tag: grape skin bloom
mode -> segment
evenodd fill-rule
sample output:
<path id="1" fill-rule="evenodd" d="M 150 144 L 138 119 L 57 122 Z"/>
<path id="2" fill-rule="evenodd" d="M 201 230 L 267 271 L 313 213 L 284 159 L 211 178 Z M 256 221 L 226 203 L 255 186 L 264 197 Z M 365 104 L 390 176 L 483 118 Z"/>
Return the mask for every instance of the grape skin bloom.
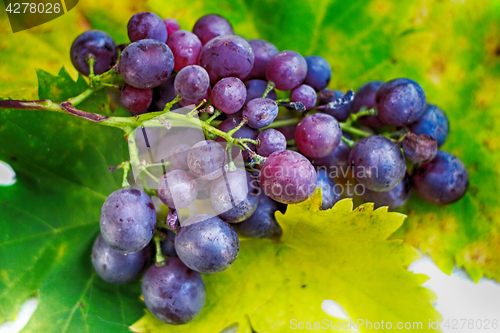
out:
<path id="1" fill-rule="evenodd" d="M 329 63 L 322 57 L 316 55 L 306 56 L 305 58 L 307 65 L 307 73 L 304 83 L 314 88 L 317 92 L 327 87 L 330 81 L 331 77 L 331 67 Z"/>
<path id="2" fill-rule="evenodd" d="M 198 19 L 193 28 L 193 33 L 198 36 L 203 45 L 207 44 L 211 40 L 216 37 L 226 35 L 233 35 L 234 33 L 233 29 L 231 25 L 228 20 L 223 17 L 219 15 L 213 14 L 203 16 Z"/>
<path id="3" fill-rule="evenodd" d="M 246 106 L 244 107 L 242 115 L 248 119 L 248 125 L 253 128 L 258 129 L 269 125 L 276 119 L 279 110 L 276 102 L 268 98 L 257 98 L 248 102 Z"/>
<path id="4" fill-rule="evenodd" d="M 278 202 L 286 204 L 292 204 L 304 201 L 310 197 L 316 188 L 317 180 L 317 176 L 316 171 L 310 162 L 302 155 L 293 151 L 287 150 L 273 153 L 269 156 L 261 171 L 259 178 L 261 187 L 266 195 Z"/>
<path id="5" fill-rule="evenodd" d="M 275 83 L 276 89 L 285 91 L 293 89 L 302 83 L 306 77 L 307 73 L 307 63 L 303 56 L 294 51 L 283 51 L 271 57 L 266 66 L 266 79 Z"/>
<path id="6" fill-rule="evenodd" d="M 212 90 L 211 97 L 212 102 L 216 108 L 227 114 L 233 114 L 239 111 L 243 106 L 245 102 L 246 98 L 246 88 L 244 83 L 240 79 L 233 77 L 228 77 L 223 79 L 216 83 Z"/>
<path id="7" fill-rule="evenodd" d="M 380 135 L 372 135 L 361 139 L 355 144 L 350 153 L 349 158 L 349 163 L 352 168 L 352 171 L 358 183 L 373 191 L 383 192 L 391 190 L 399 184 L 405 175 L 406 169 L 405 158 L 398 145 L 392 141 Z"/>
<path id="8" fill-rule="evenodd" d="M 174 70 L 179 71 L 187 66 L 192 65 L 197 65 L 198 61 L 199 55 L 203 46 L 201 42 L 196 35 L 188 31 L 180 30 L 170 35 L 168 39 L 167 44 L 171 50 L 174 56 Z"/>
<path id="9" fill-rule="evenodd" d="M 267 157 L 273 153 L 273 152 L 286 150 L 287 143 L 284 134 L 279 131 L 275 129 L 267 129 L 261 132 L 260 132 L 256 139 L 260 141 L 260 145 L 256 148 L 258 154 L 262 156 Z"/>
<path id="10" fill-rule="evenodd" d="M 290 94 L 290 98 L 292 102 L 299 102 L 303 103 L 306 109 L 308 109 L 314 107 L 316 103 L 317 99 L 316 91 L 310 86 L 308 85 L 302 84 L 292 90 Z"/>
<path id="11" fill-rule="evenodd" d="M 342 131 L 338 122 L 335 118 L 327 114 L 317 113 L 306 117 L 299 123 L 295 131 L 295 140 L 300 152 L 306 156 L 313 158 L 323 157 L 330 154 L 339 146 L 342 135 Z"/>
<path id="12" fill-rule="evenodd" d="M 166 43 L 168 36 L 167 29 L 162 19 L 157 15 L 153 13 L 149 12 L 141 12 L 143 13 L 138 13 L 132 16 L 127 25 L 128 35 L 131 42 L 135 42 L 139 40 L 148 39 L 152 39 L 160 41 L 158 42 Z"/>
<path id="13" fill-rule="evenodd" d="M 161 201 L 168 207 L 178 209 L 186 208 L 194 202 L 197 196 L 198 190 L 196 181 L 186 171 L 180 170 L 174 170 L 162 175 L 158 184 L 158 195 Z"/>
<path id="14" fill-rule="evenodd" d="M 195 271 L 205 274 L 212 274 L 224 271 L 231 266 L 238 256 L 240 245 L 239 240 L 237 235 L 230 225 L 222 220 L 218 217 L 201 214 L 189 218 L 183 222 L 175 238 L 175 248 L 178 255 L 182 262 Z"/>
<path id="15" fill-rule="evenodd" d="M 168 258 L 165 266 L 159 267 L 155 265 L 150 266 L 143 278 L 142 283 L 142 292 L 145 304 L 152 314 L 160 320 L 168 324 L 177 325 L 184 324 L 194 319 L 202 310 L 205 302 L 206 296 L 205 286 L 201 275 L 189 268 L 177 258 Z"/>
<path id="16" fill-rule="evenodd" d="M 99 234 L 94 243 L 91 257 L 94 268 L 100 277 L 107 282 L 115 284 L 124 284 L 129 283 L 137 279 L 147 266 L 151 260 L 152 250 L 150 246 L 147 246 L 137 252 L 125 254 L 114 251 L 104 240 L 101 234 Z"/>
<path id="17" fill-rule="evenodd" d="M 169 47 L 164 43 L 150 39 L 144 39 L 131 44 L 121 53 L 119 64 L 119 69 L 124 81 L 133 87 L 143 89 L 157 87 L 169 77 L 172 73 L 174 65 L 174 57 Z"/>
<path id="18" fill-rule="evenodd" d="M 196 65 L 192 65 L 184 68 L 177 74 L 174 83 L 176 94 L 180 95 L 183 99 L 190 100 L 196 100 L 201 98 L 205 96 L 210 86 L 210 80 L 207 72 L 201 67 Z"/>
<path id="19" fill-rule="evenodd" d="M 114 250 L 125 254 L 136 252 L 144 248 L 152 239 L 156 226 L 156 213 L 154 205 L 150 197 L 143 191 L 138 189 L 124 188 L 111 193 L 105 201 L 101 211 L 100 222 L 101 234 L 108 245 Z"/>

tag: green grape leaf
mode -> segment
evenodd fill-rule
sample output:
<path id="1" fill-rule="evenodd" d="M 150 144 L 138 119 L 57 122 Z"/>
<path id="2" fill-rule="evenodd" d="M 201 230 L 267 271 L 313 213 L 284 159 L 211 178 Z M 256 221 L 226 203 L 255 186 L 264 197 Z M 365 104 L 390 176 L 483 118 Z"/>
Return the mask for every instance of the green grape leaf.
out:
<path id="1" fill-rule="evenodd" d="M 434 297 L 433 293 L 420 286 L 426 280 L 426 276 L 410 273 L 405 268 L 419 256 L 415 250 L 400 240 L 386 240 L 403 222 L 405 215 L 387 212 L 386 207 L 373 211 L 373 204 L 367 204 L 352 210 L 352 200 L 345 199 L 337 203 L 331 210 L 321 211 L 321 196 L 319 188 L 314 196 L 302 203 L 288 206 L 286 214 L 277 213 L 277 219 L 284 231 L 280 244 L 267 240 L 246 239 L 242 241 L 239 257 L 229 270 L 217 274 L 204 276 L 207 294 L 205 309 L 193 322 L 180 326 L 168 326 L 149 313 L 131 327 L 134 332 L 218 332 L 236 322 L 242 333 L 250 330 L 249 321 L 256 332 L 289 332 L 295 323 L 290 321 L 294 319 L 300 322 L 344 321 L 327 316 L 321 308 L 322 301 L 329 298 L 341 305 L 354 323 L 358 320 L 391 322 L 394 327 L 400 322 L 422 322 L 424 331 L 428 330 L 429 319 L 435 322 L 440 316 L 430 304 Z M 361 331 L 369 331 L 362 325 L 357 328 Z M 338 328 L 337 332 L 346 331 Z"/>
<path id="2" fill-rule="evenodd" d="M 119 188 L 120 176 L 110 174 L 107 170 L 108 166 L 117 165 L 126 158 L 127 150 L 119 130 L 104 127 L 69 116 L 32 111 L 2 110 L 0 116 L 0 160 L 8 162 L 16 172 L 17 181 L 14 185 L 0 188 L 0 322 L 14 318 L 21 304 L 30 296 L 37 295 L 39 299 L 39 306 L 23 332 L 85 332 L 97 326 L 101 332 L 122 332 L 142 314 L 142 306 L 138 300 L 140 293 L 140 283 L 124 286 L 116 286 L 105 283 L 94 273 L 90 260 L 90 251 L 98 230 L 100 207 L 109 193 Z M 81 77 L 75 82 L 62 68 L 57 77 L 39 69 L 38 73 L 40 99 L 49 98 L 55 101 L 63 101 L 84 91 L 88 86 Z M 103 90 L 90 99 L 80 104 L 79 108 L 92 112 L 106 111 L 107 97 Z"/>

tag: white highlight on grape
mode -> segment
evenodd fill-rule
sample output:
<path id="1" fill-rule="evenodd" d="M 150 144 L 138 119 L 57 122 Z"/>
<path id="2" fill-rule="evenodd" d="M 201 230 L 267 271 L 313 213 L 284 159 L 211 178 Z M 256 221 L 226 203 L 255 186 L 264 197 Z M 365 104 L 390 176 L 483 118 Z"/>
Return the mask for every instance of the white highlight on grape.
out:
<path id="1" fill-rule="evenodd" d="M 321 307 L 324 312 L 329 315 L 336 318 L 341 319 L 349 320 L 350 318 L 340 304 L 330 299 L 327 299 L 322 302 Z"/>
<path id="2" fill-rule="evenodd" d="M 38 305 L 38 298 L 29 298 L 22 306 L 15 320 L 6 322 L 0 325 L 0 333 L 18 333 L 24 328 L 35 311 Z"/>
<path id="3" fill-rule="evenodd" d="M 0 161 L 0 186 L 6 186 L 13 185 L 16 181 L 16 175 L 14 171 L 10 165 L 2 161 Z"/>

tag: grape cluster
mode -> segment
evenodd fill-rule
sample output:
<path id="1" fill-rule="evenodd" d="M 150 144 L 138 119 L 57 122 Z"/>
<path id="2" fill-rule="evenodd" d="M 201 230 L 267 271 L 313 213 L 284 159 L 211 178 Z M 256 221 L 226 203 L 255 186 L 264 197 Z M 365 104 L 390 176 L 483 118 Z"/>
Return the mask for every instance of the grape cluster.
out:
<path id="1" fill-rule="evenodd" d="M 406 203 L 412 189 L 425 200 L 437 204 L 450 204 L 461 198 L 467 190 L 469 179 L 465 165 L 452 154 L 438 149 L 446 140 L 449 130 L 448 118 L 440 108 L 427 102 L 425 92 L 417 82 L 406 78 L 364 83 L 355 93 L 328 89 L 332 69 L 325 59 L 316 55 L 305 57 L 294 51 L 280 51 L 270 42 L 258 39 L 248 40 L 235 34 L 230 23 L 220 15 L 205 15 L 197 21 L 192 31 L 180 30 L 179 24 L 172 18 L 162 19 L 153 12 L 135 14 L 126 25 L 131 43 L 121 49 L 105 32 L 90 30 L 78 36 L 71 47 L 71 60 L 78 71 L 87 76 L 98 75 L 113 69 L 123 78 L 119 101 L 134 116 L 153 111 L 163 111 L 167 103 L 178 101 L 171 110 L 185 106 L 211 106 L 218 113 L 207 120 L 208 112 L 199 117 L 209 125 L 204 140 L 170 140 L 165 143 L 169 166 L 158 181 L 156 196 L 170 210 L 166 223 L 158 222 L 154 202 L 144 190 L 126 187 L 111 194 L 102 207 L 100 222 L 101 232 L 93 245 L 92 262 L 98 274 L 106 281 L 119 284 L 136 280 L 146 268 L 142 283 L 145 304 L 156 317 L 169 324 L 183 324 L 195 318 L 203 309 L 206 293 L 201 274 L 214 274 L 228 269 L 237 258 L 240 246 L 239 237 L 278 238 L 282 231 L 275 218 L 276 211 L 284 213 L 287 205 L 301 202 L 309 198 L 318 186 L 324 197 L 320 209 L 327 210 L 343 197 L 359 197 L 365 201 L 395 209 Z M 180 223 L 177 212 L 202 199 L 209 199 L 214 215 L 195 214 Z M 240 154 L 246 165 L 237 167 L 233 161 Z M 156 243 L 156 262 L 151 265 L 154 251 Z M 231 140 L 221 136 L 221 131 L 230 135 Z M 351 188 L 363 190 L 349 193 Z"/>

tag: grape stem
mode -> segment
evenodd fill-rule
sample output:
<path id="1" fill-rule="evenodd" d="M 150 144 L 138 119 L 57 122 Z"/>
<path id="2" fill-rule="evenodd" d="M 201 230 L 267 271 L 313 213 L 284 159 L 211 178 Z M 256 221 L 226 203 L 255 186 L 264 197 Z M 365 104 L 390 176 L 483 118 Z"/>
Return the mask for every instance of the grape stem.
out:
<path id="1" fill-rule="evenodd" d="M 296 146 L 296 142 L 295 139 L 290 139 L 292 140 L 287 140 L 286 142 L 287 146 Z"/>
<path id="2" fill-rule="evenodd" d="M 270 91 L 274 89 L 275 87 L 275 83 L 271 81 L 269 81 L 267 85 L 266 89 L 263 94 L 262 97 L 262 98 L 266 98 Z"/>
<path id="3" fill-rule="evenodd" d="M 158 229 L 155 232 L 153 239 L 154 240 L 156 249 L 155 264 L 158 267 L 162 267 L 166 265 L 166 258 L 163 254 L 161 250 L 161 242 L 162 238 L 161 233 Z"/>
<path id="4" fill-rule="evenodd" d="M 355 145 L 355 141 L 353 140 L 347 139 L 346 137 L 342 136 L 342 140 L 350 147 L 348 148 L 352 148 Z"/>

